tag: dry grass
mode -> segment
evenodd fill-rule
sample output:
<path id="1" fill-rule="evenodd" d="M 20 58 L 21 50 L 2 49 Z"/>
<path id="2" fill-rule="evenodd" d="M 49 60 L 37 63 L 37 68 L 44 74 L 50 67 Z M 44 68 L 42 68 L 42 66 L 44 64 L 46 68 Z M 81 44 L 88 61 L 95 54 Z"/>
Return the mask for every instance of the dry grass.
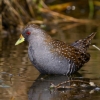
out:
<path id="1" fill-rule="evenodd" d="M 49 23 L 48 20 L 49 18 L 46 16 L 50 16 L 52 20 L 50 20 L 50 23 L 55 23 L 55 19 L 58 24 L 62 22 L 70 22 L 77 23 L 75 24 L 71 26 L 71 25 L 67 28 L 66 29 L 72 28 L 77 26 L 78 25 L 82 24 L 91 23 L 97 25 L 97 23 L 92 20 L 82 19 L 78 19 L 71 16 L 65 15 L 59 12 L 52 11 L 51 9 L 52 9 L 59 6 L 60 5 L 56 5 L 52 7 L 50 5 L 50 7 L 46 5 L 43 1 L 44 0 L 21 0 L 23 1 L 17 0 L 0 0 L 0 4 L 1 6 L 0 10 L 1 8 L 2 10 L 0 16 L 0 30 L 6 30 L 12 28 L 20 28 L 22 29 L 24 25 L 25 25 L 29 22 L 33 23 L 42 24 L 44 23 L 47 24 Z M 62 5 L 66 5 L 69 6 L 73 3 L 64 3 L 66 4 L 61 4 L 62 8 L 63 10 L 64 8 L 62 7 L 66 7 Z M 45 15 L 45 17 L 44 17 L 41 15 Z"/>

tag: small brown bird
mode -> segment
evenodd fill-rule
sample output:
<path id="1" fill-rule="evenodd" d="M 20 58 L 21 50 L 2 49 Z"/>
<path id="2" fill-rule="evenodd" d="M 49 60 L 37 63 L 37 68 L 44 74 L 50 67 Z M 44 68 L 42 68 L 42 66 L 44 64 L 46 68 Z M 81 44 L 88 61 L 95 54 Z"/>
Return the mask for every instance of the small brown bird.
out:
<path id="1" fill-rule="evenodd" d="M 15 45 L 17 45 L 25 40 L 24 39 L 28 41 L 29 45 L 28 50 L 28 54 L 30 59 L 32 63 L 40 72 L 40 73 L 45 74 L 61 74 L 65 75 L 74 73 L 78 71 L 85 63 L 89 61 L 90 57 L 90 55 L 91 54 L 87 53 L 87 49 L 88 49 L 91 42 L 96 33 L 93 33 L 84 39 L 79 40 L 74 42 L 73 44 L 69 45 L 61 41 L 52 39 L 46 32 L 37 26 L 33 24 L 28 24 L 24 29 L 20 38 L 16 43 Z"/>

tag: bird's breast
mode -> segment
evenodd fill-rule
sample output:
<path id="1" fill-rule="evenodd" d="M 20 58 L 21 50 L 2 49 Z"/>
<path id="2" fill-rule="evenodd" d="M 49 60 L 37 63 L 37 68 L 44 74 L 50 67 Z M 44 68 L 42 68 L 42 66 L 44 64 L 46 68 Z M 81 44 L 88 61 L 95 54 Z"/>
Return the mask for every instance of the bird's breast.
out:
<path id="1" fill-rule="evenodd" d="M 50 51 L 50 48 L 49 48 L 45 46 L 43 48 L 43 46 L 40 48 L 38 47 L 34 49 L 34 47 L 30 46 L 29 45 L 28 51 L 29 57 L 34 66 L 42 73 L 55 74 L 68 74 L 68 73 L 70 74 L 75 72 L 78 68 L 75 67 L 75 64 L 72 60 L 61 55 L 61 57 L 56 51 L 55 53 Z"/>

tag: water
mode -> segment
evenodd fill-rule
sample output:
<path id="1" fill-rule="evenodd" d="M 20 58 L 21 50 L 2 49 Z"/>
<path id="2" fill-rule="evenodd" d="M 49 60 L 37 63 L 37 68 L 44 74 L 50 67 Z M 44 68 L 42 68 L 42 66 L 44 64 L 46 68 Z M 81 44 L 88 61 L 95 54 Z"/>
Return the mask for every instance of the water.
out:
<path id="1" fill-rule="evenodd" d="M 91 55 L 91 58 L 89 62 L 84 65 L 79 72 L 79 73 L 69 77 L 67 76 L 53 75 L 55 76 L 42 76 L 33 66 L 29 60 L 27 52 L 28 46 L 27 42 L 25 42 L 17 46 L 14 45 L 17 39 L 19 34 L 16 34 L 14 33 L 6 36 L 1 35 L 0 40 L 0 99 L 3 100 L 48 100 L 65 100 L 69 99 L 73 100 L 77 99 L 86 100 L 92 100 L 97 99 L 95 100 L 100 100 L 100 91 L 91 93 L 90 94 L 91 90 L 75 90 L 57 91 L 53 92 L 49 90 L 50 83 L 54 83 L 56 85 L 63 81 L 70 80 L 72 76 L 73 77 L 79 77 L 88 78 L 97 85 L 100 86 L 100 70 L 99 72 L 100 66 L 100 51 L 91 46 L 90 46 L 89 50 L 88 50 Z M 97 31 L 97 33 L 95 37 L 92 41 L 92 44 L 94 44 L 99 47 L 100 47 L 99 38 L 100 40 L 99 30 L 100 28 L 95 26 L 89 25 L 81 25 L 76 27 L 75 27 L 64 32 L 58 32 L 53 38 L 59 39 L 67 43 L 71 43 L 74 42 L 74 41 L 85 37 L 92 33 L 93 31 Z"/>

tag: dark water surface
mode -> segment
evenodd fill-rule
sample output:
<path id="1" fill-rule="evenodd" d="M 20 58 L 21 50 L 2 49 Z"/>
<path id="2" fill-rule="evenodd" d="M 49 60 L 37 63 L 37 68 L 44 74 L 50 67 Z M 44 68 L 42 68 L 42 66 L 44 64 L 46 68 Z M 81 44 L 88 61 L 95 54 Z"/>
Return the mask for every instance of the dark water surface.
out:
<path id="1" fill-rule="evenodd" d="M 100 100 L 100 91 L 95 91 L 92 93 L 91 94 L 91 90 L 71 90 L 51 92 L 50 91 L 49 89 L 50 83 L 54 83 L 56 85 L 63 81 L 70 80 L 71 77 L 82 77 L 91 79 L 96 85 L 100 86 L 100 51 L 96 49 L 91 45 L 88 51 L 90 52 L 91 56 L 91 58 L 89 62 L 85 64 L 83 68 L 79 71 L 79 73 L 69 77 L 67 76 L 56 75 L 50 76 L 42 76 L 33 66 L 29 60 L 27 52 L 28 46 L 27 42 L 25 42 L 17 46 L 14 45 L 16 41 L 18 38 L 19 34 L 14 34 L 14 33 L 9 36 L 7 36 L 1 35 L 0 40 L 0 100 L 45 100 Z M 100 47 L 100 36 L 99 27 L 95 27 L 91 25 L 82 25 L 68 30 L 65 32 L 60 33 L 60 32 L 53 37 L 61 40 L 67 43 L 71 43 L 75 41 L 76 40 L 83 38 L 90 34 L 94 31 L 97 31 L 97 33 L 95 37 L 92 41 L 92 44 L 94 44 L 99 47 Z"/>

